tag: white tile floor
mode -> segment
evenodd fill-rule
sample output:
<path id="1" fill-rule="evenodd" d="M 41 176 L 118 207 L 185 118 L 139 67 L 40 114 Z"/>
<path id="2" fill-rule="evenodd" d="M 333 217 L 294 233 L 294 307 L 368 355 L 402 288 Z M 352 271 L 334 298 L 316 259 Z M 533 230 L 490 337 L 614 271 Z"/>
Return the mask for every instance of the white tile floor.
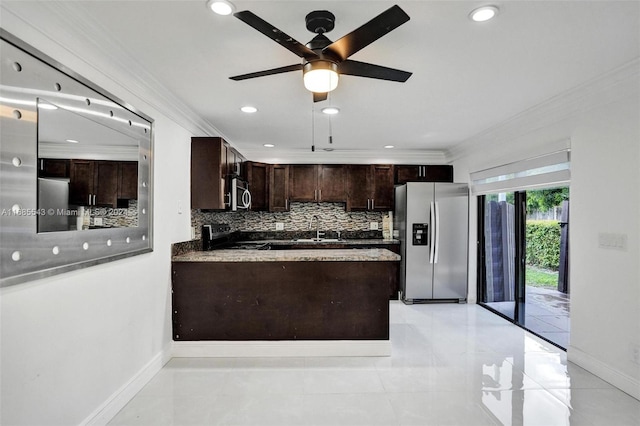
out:
<path id="1" fill-rule="evenodd" d="M 640 425 L 640 402 L 572 363 L 568 363 L 564 352 L 476 305 L 439 304 L 406 306 L 398 302 L 391 302 L 391 340 L 393 352 L 392 357 L 332 358 L 173 358 L 112 421 L 112 425 L 486 425 Z"/>

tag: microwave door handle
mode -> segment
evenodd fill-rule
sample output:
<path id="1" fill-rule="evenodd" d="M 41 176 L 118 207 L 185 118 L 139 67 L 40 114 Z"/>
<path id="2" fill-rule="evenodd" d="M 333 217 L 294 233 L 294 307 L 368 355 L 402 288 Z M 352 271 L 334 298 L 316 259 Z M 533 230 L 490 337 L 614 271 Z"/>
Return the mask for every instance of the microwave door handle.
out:
<path id="1" fill-rule="evenodd" d="M 244 190 L 246 191 L 243 191 L 242 199 L 244 206 L 246 209 L 250 209 L 252 198 L 251 200 L 251 195 L 249 191 L 248 190 Z"/>

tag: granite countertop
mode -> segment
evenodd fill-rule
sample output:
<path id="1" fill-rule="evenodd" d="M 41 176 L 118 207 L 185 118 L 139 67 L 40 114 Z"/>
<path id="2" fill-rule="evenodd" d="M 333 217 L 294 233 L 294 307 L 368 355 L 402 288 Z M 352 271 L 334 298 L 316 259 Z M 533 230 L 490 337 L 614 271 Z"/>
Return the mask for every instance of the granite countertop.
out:
<path id="1" fill-rule="evenodd" d="M 376 248 L 374 249 L 302 249 L 280 250 L 259 250 L 249 249 L 245 250 L 225 249 L 206 251 L 192 251 L 172 257 L 172 261 L 177 262 L 294 262 L 317 261 L 400 261 L 401 256 L 386 249 Z"/>
<path id="2" fill-rule="evenodd" d="M 262 244 L 281 245 L 298 245 L 302 246 L 307 245 L 320 245 L 324 244 L 331 245 L 347 245 L 351 246 L 364 245 L 385 245 L 400 244 L 399 240 L 369 239 L 345 239 L 337 241 L 301 241 L 277 239 L 267 239 L 263 240 L 238 241 L 240 243 Z"/>

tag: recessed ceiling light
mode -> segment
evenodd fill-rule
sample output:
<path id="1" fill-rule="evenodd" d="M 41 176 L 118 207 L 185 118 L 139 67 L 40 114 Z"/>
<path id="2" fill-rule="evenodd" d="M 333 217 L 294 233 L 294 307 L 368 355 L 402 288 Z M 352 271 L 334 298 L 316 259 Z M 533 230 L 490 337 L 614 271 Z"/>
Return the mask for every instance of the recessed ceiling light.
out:
<path id="1" fill-rule="evenodd" d="M 211 9 L 215 13 L 221 15 L 229 15 L 233 13 L 236 7 L 230 2 L 225 0 L 207 0 L 207 7 Z"/>
<path id="2" fill-rule="evenodd" d="M 385 145 L 384 148 L 387 149 L 392 149 L 396 146 L 392 145 Z"/>
<path id="3" fill-rule="evenodd" d="M 253 113 L 257 112 L 257 108 L 252 106 L 244 106 L 240 108 L 242 112 L 249 113 Z"/>
<path id="4" fill-rule="evenodd" d="M 271 148 L 275 147 L 275 145 L 273 144 L 267 143 L 263 145 L 264 147 Z"/>
<path id="5" fill-rule="evenodd" d="M 73 139 L 66 139 L 66 142 L 73 143 L 78 143 L 78 141 Z"/>
<path id="6" fill-rule="evenodd" d="M 324 114 L 333 115 L 337 114 L 340 112 L 339 108 L 335 107 L 326 107 L 321 110 Z"/>
<path id="7" fill-rule="evenodd" d="M 482 22 L 487 21 L 495 17 L 499 12 L 499 7 L 492 5 L 487 6 L 483 6 L 473 10 L 469 15 L 470 19 L 476 22 Z"/>

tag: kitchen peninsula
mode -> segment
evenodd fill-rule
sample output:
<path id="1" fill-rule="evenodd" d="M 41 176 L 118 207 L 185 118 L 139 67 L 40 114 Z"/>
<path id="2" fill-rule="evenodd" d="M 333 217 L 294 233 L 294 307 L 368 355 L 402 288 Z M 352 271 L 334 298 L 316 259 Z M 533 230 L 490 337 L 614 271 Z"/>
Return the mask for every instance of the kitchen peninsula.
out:
<path id="1" fill-rule="evenodd" d="M 191 251 L 172 257 L 173 297 L 173 337 L 175 341 L 190 341 L 315 340 L 389 340 L 389 288 L 396 286 L 400 256 L 384 248 L 305 249 L 297 248 L 278 250 L 242 250 L 226 249 L 207 251 Z"/>

